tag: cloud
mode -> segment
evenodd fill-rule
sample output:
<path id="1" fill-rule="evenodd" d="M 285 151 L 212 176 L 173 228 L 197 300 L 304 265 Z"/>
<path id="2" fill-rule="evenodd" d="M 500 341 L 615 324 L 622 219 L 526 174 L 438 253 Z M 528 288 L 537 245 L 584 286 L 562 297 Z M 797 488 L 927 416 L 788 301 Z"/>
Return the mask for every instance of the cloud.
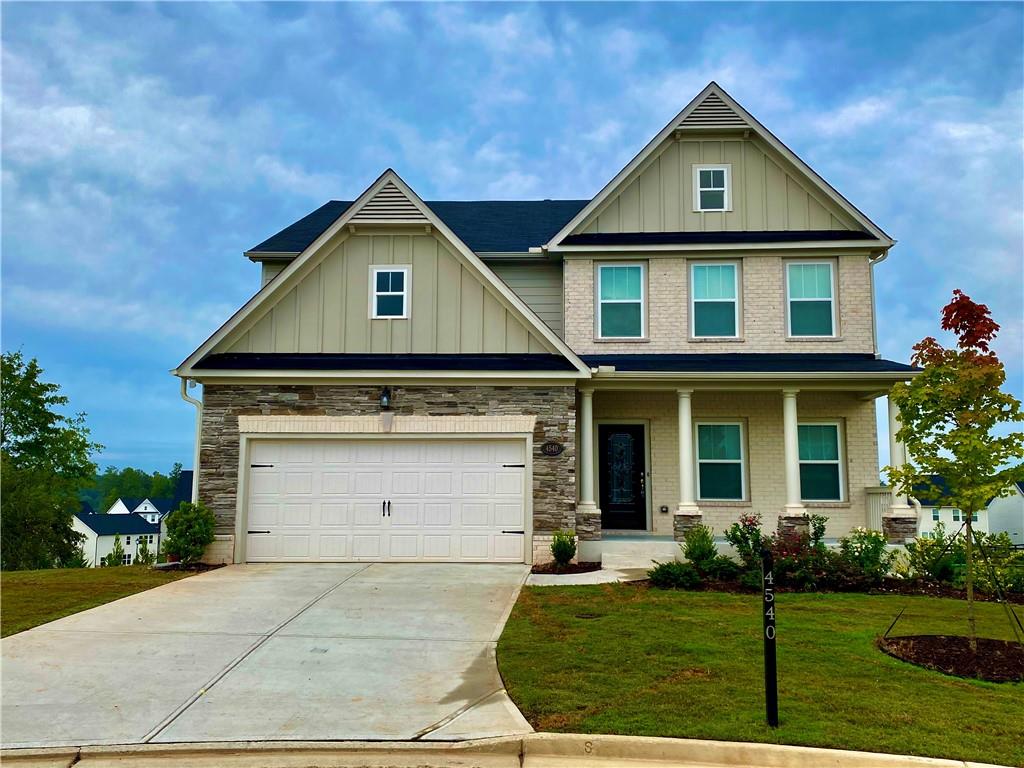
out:
<path id="1" fill-rule="evenodd" d="M 882 119 L 892 114 L 897 104 L 893 100 L 871 96 L 849 103 L 845 104 L 837 110 L 819 115 L 814 119 L 813 124 L 816 131 L 826 136 L 845 136 L 877 123 Z"/>

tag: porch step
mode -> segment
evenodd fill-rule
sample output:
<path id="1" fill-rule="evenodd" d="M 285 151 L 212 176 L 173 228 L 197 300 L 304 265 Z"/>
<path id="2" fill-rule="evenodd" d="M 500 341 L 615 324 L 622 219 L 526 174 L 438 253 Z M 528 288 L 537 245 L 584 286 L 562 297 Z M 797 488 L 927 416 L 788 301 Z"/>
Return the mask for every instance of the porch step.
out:
<path id="1" fill-rule="evenodd" d="M 649 540 L 617 540 L 612 537 L 601 540 L 602 566 L 607 569 L 648 568 L 652 567 L 654 561 L 665 562 L 681 556 L 678 543 L 670 539 L 653 538 Z"/>

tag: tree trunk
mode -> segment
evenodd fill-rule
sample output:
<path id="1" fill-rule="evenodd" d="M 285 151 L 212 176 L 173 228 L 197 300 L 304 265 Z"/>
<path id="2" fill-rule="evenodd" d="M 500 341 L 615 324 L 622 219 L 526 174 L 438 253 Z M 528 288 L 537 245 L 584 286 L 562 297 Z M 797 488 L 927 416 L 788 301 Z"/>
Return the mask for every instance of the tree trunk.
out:
<path id="1" fill-rule="evenodd" d="M 969 644 L 971 652 L 976 655 L 977 651 L 977 636 L 974 604 L 973 575 L 973 538 L 971 521 L 973 516 L 973 510 L 965 510 L 966 542 L 965 552 L 966 556 L 966 566 L 965 582 L 967 601 L 967 613 L 969 637 Z"/>

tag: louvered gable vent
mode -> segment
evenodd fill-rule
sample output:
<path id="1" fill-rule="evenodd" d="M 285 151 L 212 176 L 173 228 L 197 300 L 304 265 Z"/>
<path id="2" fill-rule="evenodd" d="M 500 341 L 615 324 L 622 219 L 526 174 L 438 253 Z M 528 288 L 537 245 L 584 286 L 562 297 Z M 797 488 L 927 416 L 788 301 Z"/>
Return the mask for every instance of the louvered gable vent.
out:
<path id="1" fill-rule="evenodd" d="M 679 128 L 693 128 L 748 127 L 746 121 L 729 106 L 723 100 L 717 93 L 712 92 L 708 94 L 702 102 L 679 124 Z"/>
<path id="2" fill-rule="evenodd" d="M 351 223 L 380 223 L 389 222 L 413 223 L 428 222 L 427 218 L 420 210 L 392 181 L 388 181 L 350 220 Z"/>

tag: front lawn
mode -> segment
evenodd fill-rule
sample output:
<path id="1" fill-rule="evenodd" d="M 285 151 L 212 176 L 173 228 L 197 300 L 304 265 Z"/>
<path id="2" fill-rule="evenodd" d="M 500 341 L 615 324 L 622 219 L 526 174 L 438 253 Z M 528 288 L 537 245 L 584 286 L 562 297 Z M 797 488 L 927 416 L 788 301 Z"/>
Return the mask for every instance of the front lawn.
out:
<path id="1" fill-rule="evenodd" d="M 776 731 L 764 725 L 760 595 L 653 590 L 644 585 L 614 584 L 589 586 L 524 588 L 498 645 L 498 663 L 509 694 L 537 730 L 766 742 L 908 754 L 1024 766 L 1024 684 L 995 684 L 953 678 L 904 663 L 879 652 L 874 644 L 903 606 L 908 607 L 892 634 L 961 634 L 966 631 L 965 602 L 941 598 L 854 594 L 779 594 L 777 601 L 780 726 Z M 993 603 L 977 604 L 979 635 L 1013 639 L 1003 607 Z"/>
<path id="2" fill-rule="evenodd" d="M 0 636 L 4 637 L 87 609 L 191 575 L 187 572 L 155 570 L 128 565 L 127 567 L 38 570 L 5 572 L 0 577 Z"/>

